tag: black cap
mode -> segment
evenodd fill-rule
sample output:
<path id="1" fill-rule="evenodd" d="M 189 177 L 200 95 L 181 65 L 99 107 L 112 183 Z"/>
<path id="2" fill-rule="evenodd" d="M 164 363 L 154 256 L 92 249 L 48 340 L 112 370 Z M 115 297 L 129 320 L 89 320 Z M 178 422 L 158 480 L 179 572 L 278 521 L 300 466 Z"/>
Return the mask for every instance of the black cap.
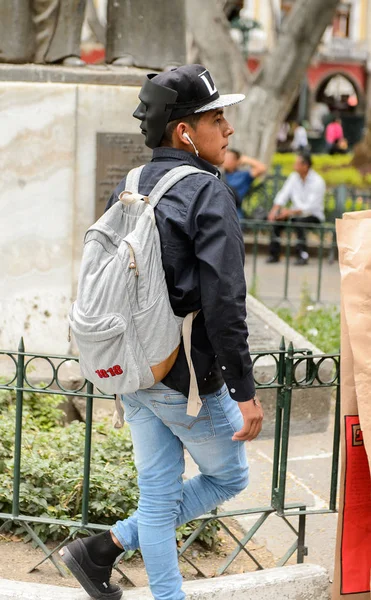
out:
<path id="1" fill-rule="evenodd" d="M 241 102 L 246 97 L 242 94 L 220 95 L 208 70 L 203 65 L 193 64 L 179 67 L 163 73 L 148 75 L 139 95 L 141 102 L 134 113 L 134 117 L 142 121 L 142 131 L 146 136 L 146 144 L 152 148 L 156 147 L 160 142 L 168 122 L 188 116 L 195 113 L 204 112 L 231 105 Z"/>

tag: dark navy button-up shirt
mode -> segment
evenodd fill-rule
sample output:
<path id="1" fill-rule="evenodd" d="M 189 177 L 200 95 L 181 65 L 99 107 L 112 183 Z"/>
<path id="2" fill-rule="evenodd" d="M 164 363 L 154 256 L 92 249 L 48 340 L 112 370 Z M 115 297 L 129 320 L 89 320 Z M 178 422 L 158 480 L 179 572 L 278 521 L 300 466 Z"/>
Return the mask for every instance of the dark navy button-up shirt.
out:
<path id="1" fill-rule="evenodd" d="M 139 185 L 139 192 L 147 196 L 159 180 L 170 169 L 182 165 L 190 165 L 209 172 L 210 176 L 203 173 L 188 176 L 174 185 L 163 197 L 154 209 L 161 242 L 162 259 L 172 308 L 177 316 L 185 317 L 190 311 L 200 311 L 193 323 L 192 342 L 192 356 L 201 396 L 217 391 L 225 382 L 232 398 L 239 402 L 253 399 L 255 392 L 251 359 L 247 340 L 248 334 L 246 322 L 246 289 L 244 273 L 244 246 L 233 193 L 220 179 L 220 172 L 208 162 L 188 152 L 168 147 L 154 149 L 152 161 L 145 166 L 142 172 Z M 165 385 L 188 396 L 189 386 L 189 371 L 182 343 L 178 357 L 172 369 L 163 381 Z M 125 188 L 125 177 L 114 191 L 107 205 L 107 209 L 118 200 L 118 196 Z"/>

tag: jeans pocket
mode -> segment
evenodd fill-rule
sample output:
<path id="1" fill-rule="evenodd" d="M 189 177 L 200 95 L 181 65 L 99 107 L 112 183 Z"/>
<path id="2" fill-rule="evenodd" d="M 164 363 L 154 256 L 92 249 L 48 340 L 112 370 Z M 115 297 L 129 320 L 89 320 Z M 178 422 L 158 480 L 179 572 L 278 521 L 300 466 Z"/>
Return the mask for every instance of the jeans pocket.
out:
<path id="1" fill-rule="evenodd" d="M 217 396 L 218 400 L 223 400 L 228 393 L 229 395 L 229 391 L 226 384 L 224 384 L 216 393 L 215 391 L 215 396 Z"/>
<path id="2" fill-rule="evenodd" d="M 166 394 L 151 401 L 153 411 L 161 420 L 180 440 L 185 442 L 200 443 L 204 442 L 215 436 L 214 430 L 207 404 L 204 402 L 199 414 L 195 417 L 187 415 L 187 398 L 180 393 L 175 392 Z"/>
<path id="3" fill-rule="evenodd" d="M 124 420 L 129 423 L 133 420 L 134 416 L 138 413 L 141 407 L 137 404 L 130 400 L 129 400 L 124 396 L 122 396 L 121 399 L 124 409 Z"/>
<path id="4" fill-rule="evenodd" d="M 240 431 L 243 426 L 244 420 L 241 412 L 237 402 L 230 397 L 227 385 L 225 390 L 221 389 L 222 393 L 217 399 L 217 400 L 226 420 L 228 421 L 234 432 Z"/>

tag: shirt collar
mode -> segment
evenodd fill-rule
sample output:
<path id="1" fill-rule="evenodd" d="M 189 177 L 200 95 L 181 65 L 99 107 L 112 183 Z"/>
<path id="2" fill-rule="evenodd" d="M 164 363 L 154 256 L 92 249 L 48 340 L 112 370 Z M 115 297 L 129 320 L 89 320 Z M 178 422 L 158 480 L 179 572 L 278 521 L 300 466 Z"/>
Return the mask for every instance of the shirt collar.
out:
<path id="1" fill-rule="evenodd" d="M 197 168 L 208 171 L 219 178 L 221 177 L 219 169 L 207 161 L 189 152 L 171 147 L 164 147 L 158 147 L 153 150 L 152 162 L 166 159 L 170 159 L 177 160 L 182 163 L 186 163 Z"/>
<path id="2" fill-rule="evenodd" d="M 312 169 L 314 168 L 310 168 L 306 177 L 304 181 L 299 174 L 300 173 L 296 173 L 297 177 L 297 180 L 303 184 L 304 184 L 312 179 L 315 173 L 316 172 Z"/>

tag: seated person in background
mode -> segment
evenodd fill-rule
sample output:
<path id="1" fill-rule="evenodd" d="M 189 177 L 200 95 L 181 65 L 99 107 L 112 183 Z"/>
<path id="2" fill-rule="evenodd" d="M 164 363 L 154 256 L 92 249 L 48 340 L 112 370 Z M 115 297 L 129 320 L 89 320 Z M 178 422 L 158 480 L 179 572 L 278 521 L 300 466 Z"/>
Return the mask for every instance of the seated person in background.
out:
<path id="1" fill-rule="evenodd" d="M 308 152 L 303 151 L 298 153 L 294 167 L 295 172 L 290 175 L 274 200 L 274 204 L 268 216 L 269 221 L 277 223 L 273 228 L 270 246 L 270 255 L 266 262 L 273 263 L 279 262 L 280 256 L 280 235 L 282 230 L 283 222 L 289 220 L 296 223 L 319 223 L 324 221 L 324 199 L 326 188 L 325 182 L 322 177 L 313 170 L 311 157 Z M 297 240 L 296 252 L 297 258 L 295 265 L 306 265 L 309 257 L 307 250 L 305 232 L 305 228 L 299 226 L 296 230 Z M 291 199 L 292 209 L 283 208 Z"/>
<path id="2" fill-rule="evenodd" d="M 291 148 L 295 151 L 299 151 L 304 149 L 308 147 L 308 142 L 307 131 L 300 121 L 300 123 L 294 122 L 293 125 L 294 136 L 291 144 Z"/>
<path id="3" fill-rule="evenodd" d="M 327 126 L 325 132 L 325 136 L 328 154 L 342 153 L 346 152 L 348 148 L 347 140 L 345 140 L 341 121 L 340 117 L 334 117 L 332 121 Z"/>
<path id="4" fill-rule="evenodd" d="M 237 211 L 239 217 L 241 220 L 244 216 L 242 210 L 242 202 L 249 190 L 254 179 L 266 173 L 267 169 L 267 166 L 259 161 L 244 155 L 241 155 L 237 150 L 229 149 L 226 153 L 225 159 L 223 166 L 225 173 L 223 179 L 232 190 L 236 199 Z M 243 167 L 249 167 L 247 169 Z"/>

